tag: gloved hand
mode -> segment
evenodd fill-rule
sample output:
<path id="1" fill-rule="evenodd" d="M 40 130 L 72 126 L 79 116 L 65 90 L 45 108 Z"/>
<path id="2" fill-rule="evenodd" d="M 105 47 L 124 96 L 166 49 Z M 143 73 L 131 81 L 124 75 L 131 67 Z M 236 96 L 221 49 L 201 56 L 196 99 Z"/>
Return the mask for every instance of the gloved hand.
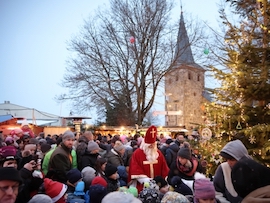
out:
<path id="1" fill-rule="evenodd" d="M 146 177 L 142 178 L 138 178 L 137 181 L 142 184 L 147 183 L 145 182 L 149 183 L 151 179 L 152 178 Z"/>

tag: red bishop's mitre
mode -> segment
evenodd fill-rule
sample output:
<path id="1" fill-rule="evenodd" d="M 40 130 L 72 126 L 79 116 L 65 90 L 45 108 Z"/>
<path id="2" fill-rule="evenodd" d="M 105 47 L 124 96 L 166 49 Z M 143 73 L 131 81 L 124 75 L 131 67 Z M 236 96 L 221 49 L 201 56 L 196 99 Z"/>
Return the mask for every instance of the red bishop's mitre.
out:
<path id="1" fill-rule="evenodd" d="M 152 144 L 156 142 L 157 132 L 157 128 L 154 126 L 150 126 L 147 131 L 145 135 L 145 138 L 144 139 L 145 143 L 150 144 Z"/>

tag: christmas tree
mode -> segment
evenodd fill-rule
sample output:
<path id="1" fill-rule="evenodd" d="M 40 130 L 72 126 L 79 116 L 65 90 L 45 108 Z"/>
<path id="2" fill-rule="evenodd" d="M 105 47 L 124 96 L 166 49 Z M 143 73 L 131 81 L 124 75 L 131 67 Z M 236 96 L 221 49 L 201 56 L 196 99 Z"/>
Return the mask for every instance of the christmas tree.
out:
<path id="1" fill-rule="evenodd" d="M 270 3 L 266 0 L 226 0 L 227 4 L 231 10 L 230 16 L 234 16 L 236 20 L 229 20 L 228 9 L 224 8 L 220 8 L 220 14 L 225 30 L 222 41 L 218 35 L 213 52 L 216 61 L 219 65 L 209 65 L 209 70 L 213 72 L 213 76 L 221 83 L 220 87 L 213 89 L 214 101 L 210 104 L 206 105 L 206 117 L 212 124 L 212 129 L 215 135 L 219 139 L 218 144 L 222 145 L 229 140 L 236 139 L 240 139 L 248 149 L 250 154 L 257 160 L 266 165 L 270 166 L 270 67 L 270 50 L 269 46 L 270 40 Z M 229 136 L 222 137 L 224 133 Z"/>

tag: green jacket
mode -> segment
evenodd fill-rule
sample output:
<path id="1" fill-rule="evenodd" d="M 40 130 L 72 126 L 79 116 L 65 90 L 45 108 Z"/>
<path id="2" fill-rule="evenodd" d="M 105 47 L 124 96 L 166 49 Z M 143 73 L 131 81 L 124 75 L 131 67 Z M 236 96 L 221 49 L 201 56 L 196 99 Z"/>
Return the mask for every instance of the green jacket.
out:
<path id="1" fill-rule="evenodd" d="M 48 172 L 49 168 L 49 164 L 50 158 L 55 149 L 55 146 L 54 148 L 47 152 L 43 160 L 42 167 L 42 171 L 45 176 Z M 71 151 L 72 161 L 72 168 L 77 168 L 77 160 L 76 151 L 74 150 Z"/>

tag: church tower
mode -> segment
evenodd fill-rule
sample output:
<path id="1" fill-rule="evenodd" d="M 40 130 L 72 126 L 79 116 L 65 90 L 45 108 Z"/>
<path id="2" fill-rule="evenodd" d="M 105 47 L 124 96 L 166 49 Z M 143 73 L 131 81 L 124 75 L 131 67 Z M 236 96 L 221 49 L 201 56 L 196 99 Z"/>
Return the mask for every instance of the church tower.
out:
<path id="1" fill-rule="evenodd" d="M 189 130 L 203 123 L 203 112 L 202 110 L 204 86 L 205 86 L 205 77 L 204 75 L 205 71 L 202 67 L 195 63 L 190 45 L 189 39 L 187 33 L 182 12 L 181 12 L 177 43 L 175 55 L 175 59 L 176 63 L 172 69 L 165 77 L 165 108 L 166 114 L 165 118 L 166 126 L 170 127 L 185 127 Z"/>

